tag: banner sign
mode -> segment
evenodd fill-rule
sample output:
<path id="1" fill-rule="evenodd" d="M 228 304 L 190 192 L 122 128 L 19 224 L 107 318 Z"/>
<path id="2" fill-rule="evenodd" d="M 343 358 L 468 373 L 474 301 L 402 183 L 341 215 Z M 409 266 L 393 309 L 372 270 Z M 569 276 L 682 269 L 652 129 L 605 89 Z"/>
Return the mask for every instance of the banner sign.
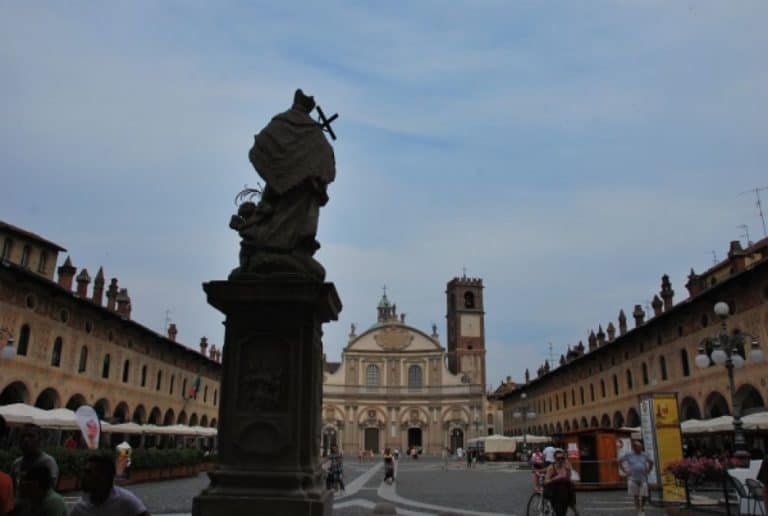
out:
<path id="1" fill-rule="evenodd" d="M 82 405 L 74 412 L 80 429 L 86 444 L 89 449 L 94 449 L 98 448 L 101 428 L 99 419 L 94 409 L 90 406 L 86 405 Z"/>
<path id="2" fill-rule="evenodd" d="M 678 485 L 673 475 L 666 471 L 667 464 L 682 459 L 682 440 L 676 394 L 659 393 L 643 396 L 640 401 L 642 434 L 645 451 L 654 459 L 655 465 L 649 476 L 649 484 L 661 486 L 662 501 L 667 502 L 685 501 L 684 487 Z"/>

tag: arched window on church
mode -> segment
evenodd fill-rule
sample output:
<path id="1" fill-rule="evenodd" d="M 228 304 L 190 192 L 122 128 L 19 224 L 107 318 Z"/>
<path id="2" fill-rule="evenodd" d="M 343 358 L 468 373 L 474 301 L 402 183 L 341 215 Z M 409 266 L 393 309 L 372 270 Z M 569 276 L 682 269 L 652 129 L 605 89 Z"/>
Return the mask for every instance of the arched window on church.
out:
<path id="1" fill-rule="evenodd" d="M 466 292 L 464 295 L 464 300 L 465 308 L 474 308 L 475 306 L 475 297 L 473 293 L 471 292 Z"/>
<path id="2" fill-rule="evenodd" d="M 375 387 L 379 386 L 379 382 L 380 378 L 378 365 L 373 364 L 369 364 L 366 369 L 366 386 L 371 387 Z"/>
<path id="3" fill-rule="evenodd" d="M 408 388 L 422 388 L 422 370 L 420 366 L 416 365 L 411 365 L 408 370 Z"/>

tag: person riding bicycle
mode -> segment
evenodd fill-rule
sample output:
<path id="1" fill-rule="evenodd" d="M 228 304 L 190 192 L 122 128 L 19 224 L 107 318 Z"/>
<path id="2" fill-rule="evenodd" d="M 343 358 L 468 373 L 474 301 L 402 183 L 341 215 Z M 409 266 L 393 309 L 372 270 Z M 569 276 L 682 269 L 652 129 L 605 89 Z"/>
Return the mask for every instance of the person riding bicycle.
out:
<path id="1" fill-rule="evenodd" d="M 576 516 L 579 514 L 576 508 L 575 493 L 575 489 L 571 477 L 572 468 L 566 459 L 566 453 L 561 449 L 557 449 L 554 455 L 555 463 L 549 466 L 546 471 L 544 481 L 544 496 L 549 499 L 554 511 L 555 516 L 565 516 L 570 506 Z"/>
<path id="2" fill-rule="evenodd" d="M 530 459 L 530 464 L 532 468 L 532 475 L 533 479 L 534 487 L 537 491 L 541 489 L 540 478 L 543 474 L 547 465 L 546 465 L 545 461 L 544 456 L 539 447 L 535 447 Z"/>

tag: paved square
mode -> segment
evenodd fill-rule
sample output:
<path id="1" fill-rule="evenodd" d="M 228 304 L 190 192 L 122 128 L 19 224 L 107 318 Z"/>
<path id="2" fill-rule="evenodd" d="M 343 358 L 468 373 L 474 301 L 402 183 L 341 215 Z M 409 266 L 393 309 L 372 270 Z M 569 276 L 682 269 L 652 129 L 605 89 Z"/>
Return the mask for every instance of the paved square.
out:
<path id="1" fill-rule="evenodd" d="M 451 461 L 446 472 L 440 459 L 428 458 L 414 459 L 404 458 L 399 461 L 396 475 L 397 480 L 393 486 L 383 484 L 383 465 L 379 462 L 360 464 L 352 460 L 345 464 L 346 491 L 335 494 L 333 514 L 341 516 L 370 515 L 376 503 L 387 501 L 395 505 L 399 514 L 409 516 L 450 514 L 473 515 L 525 515 L 527 501 L 532 492 L 530 471 L 517 469 L 517 464 L 503 463 L 481 464 L 469 471 L 464 462 Z M 128 487 L 143 500 L 153 515 L 187 514 L 191 512 L 192 498 L 208 484 L 207 475 L 201 475 L 195 478 L 142 484 Z M 634 514 L 633 506 L 624 490 L 617 491 L 577 492 L 577 505 L 582 515 L 605 516 L 615 514 Z M 652 507 L 645 511 L 647 516 L 661 516 L 665 512 L 661 509 Z"/>

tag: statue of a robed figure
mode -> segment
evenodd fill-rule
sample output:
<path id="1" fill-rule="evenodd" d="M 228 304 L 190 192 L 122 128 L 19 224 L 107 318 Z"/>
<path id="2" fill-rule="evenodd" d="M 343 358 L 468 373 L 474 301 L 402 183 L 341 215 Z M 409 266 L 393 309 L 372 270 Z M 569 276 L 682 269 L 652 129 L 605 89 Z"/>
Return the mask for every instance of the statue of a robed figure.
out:
<path id="1" fill-rule="evenodd" d="M 232 217 L 230 226 L 238 231 L 241 237 L 240 267 L 233 272 L 234 276 L 251 273 L 296 273 L 323 279 L 325 274 L 323 267 L 312 257 L 320 245 L 316 239 L 320 207 L 328 203 L 327 185 L 335 179 L 335 162 L 333 150 L 324 133 L 324 124 L 313 119 L 310 114 L 316 107 L 313 97 L 305 95 L 300 89 L 295 92 L 292 108 L 277 115 L 255 137 L 249 153 L 250 161 L 265 184 L 258 203 L 248 201 L 241 204 L 237 214 Z"/>
<path id="2" fill-rule="evenodd" d="M 219 460 L 208 487 L 193 501 L 193 516 L 251 516 L 258 513 L 291 516 L 331 516 L 333 498 L 323 482 L 319 459 L 321 433 L 322 353 L 322 324 L 337 319 L 342 305 L 333 284 L 324 282 L 325 270 L 312 256 L 320 246 L 316 239 L 319 209 L 328 202 L 326 187 L 335 177 L 334 152 L 324 133 L 336 139 L 330 124 L 337 116 L 327 118 L 312 97 L 297 89 L 291 109 L 274 117 L 256 136 L 248 157 L 265 184 L 261 190 L 246 189 L 245 195 L 260 194 L 258 202 L 244 201 L 229 223 L 241 235 L 240 264 L 225 281 L 211 281 L 203 285 L 209 303 L 226 315 L 222 363 L 218 434 Z M 316 108 L 319 122 L 309 115 Z"/>

